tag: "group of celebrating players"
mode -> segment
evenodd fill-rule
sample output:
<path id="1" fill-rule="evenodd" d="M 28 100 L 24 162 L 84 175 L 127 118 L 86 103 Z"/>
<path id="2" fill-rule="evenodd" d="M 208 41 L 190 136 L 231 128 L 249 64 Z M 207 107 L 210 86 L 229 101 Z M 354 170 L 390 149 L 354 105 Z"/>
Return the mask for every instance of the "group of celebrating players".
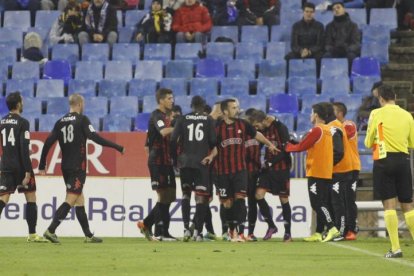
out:
<path id="1" fill-rule="evenodd" d="M 222 239 L 236 242 L 257 241 L 254 232 L 257 215 L 257 205 L 268 227 L 263 240 L 269 240 L 278 230 L 272 218 L 270 208 L 264 196 L 267 192 L 280 197 L 285 231 L 282 241 L 291 242 L 291 208 L 289 202 L 289 194 L 291 159 L 290 152 L 307 151 L 306 172 L 308 179 L 308 189 L 311 205 L 317 216 L 316 232 L 304 241 L 355 240 L 357 231 L 356 187 L 360 165 L 357 143 L 357 131 L 354 123 L 344 119 L 347 111 L 345 104 L 338 102 L 333 104 L 325 102 L 313 105 L 310 119 L 314 126 L 299 143 L 291 139 L 288 128 L 276 117 L 255 109 L 249 109 L 244 112 L 243 118 L 239 118 L 240 110 L 237 99 L 230 98 L 215 104 L 210 113 L 206 112 L 206 102 L 201 96 L 193 96 L 191 103 L 192 113 L 176 116 L 172 112 L 174 104 L 173 91 L 161 87 L 156 93 L 158 108 L 152 113 L 148 124 L 147 147 L 149 155 L 148 160 L 152 189 L 157 192 L 158 200 L 155 206 L 144 220 L 138 222 L 137 226 L 148 240 L 177 240 L 169 234 L 170 217 L 169 212 L 170 205 L 176 198 L 176 187 L 174 166 L 180 169 L 180 179 L 182 191 L 182 214 L 184 225 L 184 241 L 202 241 L 207 238 L 214 239 L 215 235 L 212 225 L 209 204 L 213 195 L 213 184 L 220 201 L 220 216 L 222 224 Z M 190 201 L 193 190 L 195 194 L 196 210 L 190 226 Z M 246 216 L 248 221 L 248 234 L 244 235 Z M 205 224 L 207 233 L 203 238 L 202 233 Z M 264 163 L 261 157 L 261 152 L 264 145 Z M 248 200 L 248 209 L 245 202 L 246 196 Z M 155 224 L 155 231 L 151 230 Z"/>

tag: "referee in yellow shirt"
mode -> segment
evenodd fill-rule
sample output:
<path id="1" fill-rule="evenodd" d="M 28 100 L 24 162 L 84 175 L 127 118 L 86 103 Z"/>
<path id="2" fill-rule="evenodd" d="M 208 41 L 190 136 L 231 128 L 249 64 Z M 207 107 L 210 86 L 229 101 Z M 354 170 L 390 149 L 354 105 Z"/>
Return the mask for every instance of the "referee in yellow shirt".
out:
<path id="1" fill-rule="evenodd" d="M 399 244 L 398 229 L 398 219 L 396 211 L 397 201 L 401 203 L 401 208 L 404 214 L 406 223 L 414 239 L 414 211 L 412 203 L 413 191 L 408 148 L 414 148 L 414 121 L 412 115 L 395 104 L 395 94 L 391 86 L 383 85 L 378 88 L 378 96 L 381 107 L 372 111 L 369 118 L 366 138 L 365 139 L 365 147 L 373 149 L 373 154 L 374 164 L 373 171 L 374 195 L 378 197 L 382 200 L 385 212 L 384 215 L 386 227 L 390 238 L 392 249 L 385 254 L 385 258 L 402 258 L 402 252 Z"/>

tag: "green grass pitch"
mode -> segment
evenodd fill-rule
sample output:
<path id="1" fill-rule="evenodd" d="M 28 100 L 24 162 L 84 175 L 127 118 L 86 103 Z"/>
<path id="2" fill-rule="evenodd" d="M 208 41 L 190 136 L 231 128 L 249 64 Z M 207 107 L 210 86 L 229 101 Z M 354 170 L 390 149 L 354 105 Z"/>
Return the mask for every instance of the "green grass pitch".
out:
<path id="1" fill-rule="evenodd" d="M 82 238 L 60 238 L 61 245 L 27 243 L 24 238 L 0 238 L 0 275 L 148 275 L 286 275 L 393 275 L 414 275 L 414 242 L 410 240 L 402 240 L 401 244 L 404 255 L 403 259 L 386 260 L 382 256 L 389 247 L 389 242 L 385 239 L 362 239 L 354 242 L 324 243 L 305 243 L 298 239 L 291 243 L 284 243 L 277 239 L 265 242 L 245 243 L 235 243 L 219 241 L 198 243 L 192 242 L 149 242 L 140 238 L 105 238 L 103 244 L 84 244 Z"/>

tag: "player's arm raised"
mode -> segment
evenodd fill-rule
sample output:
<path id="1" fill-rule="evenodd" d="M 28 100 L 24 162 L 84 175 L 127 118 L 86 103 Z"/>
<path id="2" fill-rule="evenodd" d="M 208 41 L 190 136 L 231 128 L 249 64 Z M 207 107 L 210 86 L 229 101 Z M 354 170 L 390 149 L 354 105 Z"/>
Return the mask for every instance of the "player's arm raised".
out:
<path id="1" fill-rule="evenodd" d="M 39 164 L 39 174 L 41 175 L 45 175 L 46 173 L 46 158 L 51 147 L 57 140 L 58 138 L 57 133 L 54 128 L 47 138 L 43 146 L 43 147 Z"/>
<path id="2" fill-rule="evenodd" d="M 126 149 L 122 146 L 112 142 L 102 137 L 98 134 L 96 132 L 89 120 L 88 117 L 84 116 L 84 119 L 82 123 L 83 128 L 87 138 L 102 146 L 108 147 L 116 149 L 120 153 L 124 154 L 125 150 Z"/>

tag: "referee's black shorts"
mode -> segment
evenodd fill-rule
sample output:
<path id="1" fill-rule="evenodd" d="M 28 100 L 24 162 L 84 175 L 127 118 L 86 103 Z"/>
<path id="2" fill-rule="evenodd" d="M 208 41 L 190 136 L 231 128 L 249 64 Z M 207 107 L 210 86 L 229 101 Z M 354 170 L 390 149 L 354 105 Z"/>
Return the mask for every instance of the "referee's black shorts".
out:
<path id="1" fill-rule="evenodd" d="M 386 158 L 374 161 L 373 171 L 374 193 L 375 199 L 385 200 L 397 197 L 400 203 L 411 203 L 413 194 L 412 179 L 410 165 L 409 155 L 404 153 L 395 153 L 387 152 L 387 156 Z"/>

